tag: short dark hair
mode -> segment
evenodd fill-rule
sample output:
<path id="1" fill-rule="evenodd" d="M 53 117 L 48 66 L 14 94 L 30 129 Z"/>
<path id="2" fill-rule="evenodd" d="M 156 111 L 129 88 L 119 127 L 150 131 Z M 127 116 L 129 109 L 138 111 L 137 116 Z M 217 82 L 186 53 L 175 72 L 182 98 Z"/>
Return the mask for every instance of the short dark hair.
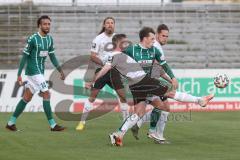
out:
<path id="1" fill-rule="evenodd" d="M 160 24 L 157 28 L 157 33 L 161 33 L 162 30 L 166 30 L 169 31 L 169 30 L 168 26 L 164 24 Z"/>
<path id="2" fill-rule="evenodd" d="M 49 19 L 51 22 L 51 18 L 47 15 L 42 15 L 42 16 L 38 18 L 37 23 L 37 27 L 39 27 L 39 25 L 40 25 L 42 20 L 45 19 Z"/>
<path id="3" fill-rule="evenodd" d="M 112 17 L 107 17 L 103 20 L 103 24 L 101 25 L 104 25 L 108 19 L 114 20 L 113 21 L 115 24 L 115 19 Z M 102 27 L 102 28 L 99 33 L 100 34 L 104 32 L 105 32 L 105 27 Z"/>
<path id="4" fill-rule="evenodd" d="M 142 41 L 144 37 L 148 37 L 149 35 L 149 33 L 151 33 L 155 34 L 155 31 L 150 27 L 144 27 L 139 31 L 139 35 L 140 41 Z"/>
<path id="5" fill-rule="evenodd" d="M 117 46 L 117 44 L 121 39 L 126 38 L 128 37 L 124 34 L 115 34 L 112 39 L 112 42 L 114 46 Z"/>

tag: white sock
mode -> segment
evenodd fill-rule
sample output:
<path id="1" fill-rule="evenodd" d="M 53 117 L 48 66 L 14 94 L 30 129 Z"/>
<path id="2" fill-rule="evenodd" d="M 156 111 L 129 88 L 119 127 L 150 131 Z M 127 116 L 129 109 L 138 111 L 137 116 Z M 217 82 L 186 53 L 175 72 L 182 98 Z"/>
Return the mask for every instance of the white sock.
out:
<path id="1" fill-rule="evenodd" d="M 85 122 L 87 118 L 89 113 L 93 108 L 93 103 L 88 100 L 84 103 L 84 106 L 81 118 L 81 122 L 85 124 Z"/>
<path id="2" fill-rule="evenodd" d="M 167 118 L 169 114 L 169 112 L 163 111 L 162 110 L 160 117 L 159 121 L 158 119 L 156 130 L 159 135 L 163 137 L 163 135 L 165 127 L 167 120 Z"/>
<path id="3" fill-rule="evenodd" d="M 141 127 L 144 123 L 145 123 L 150 121 L 151 115 L 152 110 L 148 111 L 148 112 L 144 114 L 144 116 L 140 119 L 139 120 L 137 123 L 137 125 L 140 129 Z"/>
<path id="4" fill-rule="evenodd" d="M 132 114 L 134 115 L 129 116 L 119 129 L 123 134 L 124 135 L 128 130 L 128 129 L 133 127 L 137 122 L 140 118 L 137 114 Z"/>
<path id="5" fill-rule="evenodd" d="M 193 102 L 198 103 L 199 99 L 201 99 L 201 97 L 192 96 L 192 95 L 186 93 L 180 92 L 176 92 L 176 93 L 173 99 L 178 100 L 176 101 L 187 102 Z"/>
<path id="6" fill-rule="evenodd" d="M 129 117 L 129 107 L 127 103 L 123 103 L 119 102 L 121 113 L 122 111 L 123 121 L 127 120 L 125 119 Z"/>

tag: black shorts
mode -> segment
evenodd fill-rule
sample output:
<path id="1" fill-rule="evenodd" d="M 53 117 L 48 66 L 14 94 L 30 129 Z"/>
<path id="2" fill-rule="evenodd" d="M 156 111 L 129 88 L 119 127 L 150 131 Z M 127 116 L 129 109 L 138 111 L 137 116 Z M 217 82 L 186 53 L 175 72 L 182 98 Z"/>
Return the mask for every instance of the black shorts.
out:
<path id="1" fill-rule="evenodd" d="M 165 96 L 160 96 L 160 99 L 163 101 L 167 100 L 167 97 Z"/>
<path id="2" fill-rule="evenodd" d="M 164 94 L 168 91 L 169 87 L 169 86 L 163 83 L 157 79 L 148 77 L 146 76 L 139 82 L 129 87 L 131 91 L 133 98 L 134 104 L 137 104 L 142 101 L 146 101 L 147 97 L 150 95 L 155 95 L 160 97 L 164 97 Z"/>
<path id="3" fill-rule="evenodd" d="M 93 88 L 98 89 L 102 89 L 106 84 L 111 87 L 111 88 L 115 90 L 122 89 L 124 88 L 123 84 L 121 80 L 121 76 L 120 76 L 119 72 L 114 69 L 109 70 L 104 76 L 103 76 L 98 79 L 94 84 Z M 95 74 L 101 70 L 101 68 L 100 68 L 96 69 L 96 70 Z"/>
<path id="4" fill-rule="evenodd" d="M 162 100 L 160 101 L 166 101 L 168 98 L 165 96 L 160 96 L 158 97 Z M 149 104 L 153 103 L 152 102 L 152 100 L 148 99 L 146 99 L 146 103 Z M 154 96 L 152 95 L 148 97 Z"/>

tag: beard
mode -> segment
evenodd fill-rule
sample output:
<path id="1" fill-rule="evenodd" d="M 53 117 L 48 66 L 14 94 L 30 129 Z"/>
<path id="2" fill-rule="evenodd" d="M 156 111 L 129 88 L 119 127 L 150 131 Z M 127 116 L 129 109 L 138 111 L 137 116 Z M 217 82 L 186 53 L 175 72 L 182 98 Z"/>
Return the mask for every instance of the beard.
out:
<path id="1" fill-rule="evenodd" d="M 114 30 L 112 29 L 107 29 L 104 31 L 108 34 L 113 34 Z"/>
<path id="2" fill-rule="evenodd" d="M 165 45 L 167 42 L 160 42 L 161 45 Z"/>
<path id="3" fill-rule="evenodd" d="M 44 34 L 48 34 L 50 30 L 41 30 Z"/>

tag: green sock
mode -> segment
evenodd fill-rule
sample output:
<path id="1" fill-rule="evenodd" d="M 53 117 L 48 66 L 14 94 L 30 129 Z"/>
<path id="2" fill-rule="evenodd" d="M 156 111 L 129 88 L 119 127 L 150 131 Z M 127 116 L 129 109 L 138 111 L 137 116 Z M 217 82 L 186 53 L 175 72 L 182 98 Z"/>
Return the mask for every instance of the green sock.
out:
<path id="1" fill-rule="evenodd" d="M 25 109 L 26 105 L 28 102 L 25 102 L 22 98 L 17 105 L 15 110 L 13 114 L 13 117 L 17 118 L 23 111 Z"/>
<path id="2" fill-rule="evenodd" d="M 150 129 L 153 130 L 157 127 L 156 126 L 161 114 L 161 110 L 156 108 L 154 108 L 151 113 L 150 125 Z"/>
<path id="3" fill-rule="evenodd" d="M 53 119 L 52 114 L 52 112 L 50 102 L 49 100 L 43 100 L 43 108 L 48 120 Z"/>
<path id="4" fill-rule="evenodd" d="M 49 123 L 51 128 L 54 128 L 56 124 L 56 123 L 54 119 L 52 119 L 48 120 Z"/>
<path id="5" fill-rule="evenodd" d="M 8 125 L 12 125 L 16 123 L 16 120 L 21 113 L 22 113 L 26 106 L 28 102 L 25 102 L 22 98 L 17 105 L 15 110 L 12 116 L 11 115 L 9 122 L 8 120 Z"/>
<path id="6" fill-rule="evenodd" d="M 43 105 L 44 111 L 47 117 L 49 123 L 52 129 L 53 128 L 54 128 L 56 124 L 55 120 L 53 119 L 51 107 L 50 102 L 50 100 L 43 100 Z"/>
<path id="7" fill-rule="evenodd" d="M 10 126 L 14 124 L 16 124 L 16 117 L 12 116 L 11 116 L 9 121 L 8 122 L 9 127 Z"/>

